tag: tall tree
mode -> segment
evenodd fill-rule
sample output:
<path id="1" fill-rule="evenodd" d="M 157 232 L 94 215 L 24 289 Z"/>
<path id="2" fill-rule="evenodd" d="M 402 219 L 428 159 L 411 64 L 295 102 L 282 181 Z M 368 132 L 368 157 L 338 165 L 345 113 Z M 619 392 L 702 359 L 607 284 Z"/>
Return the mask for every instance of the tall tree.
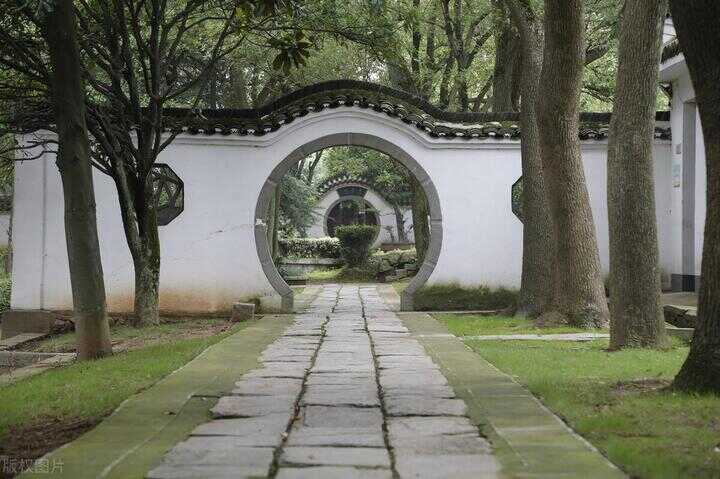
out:
<path id="1" fill-rule="evenodd" d="M 410 175 L 412 191 L 412 208 L 413 230 L 415 243 L 415 247 L 417 254 L 417 264 L 422 266 L 430 241 L 429 208 L 426 196 L 421 184 L 414 175 Z"/>
<path id="2" fill-rule="evenodd" d="M 696 96 L 705 144 L 707 179 L 707 205 L 698 307 L 698 320 L 688 356 L 674 382 L 676 388 L 689 391 L 720 393 L 720 57 L 713 46 L 720 44 L 720 26 L 717 20 L 720 16 L 720 3 L 714 0 L 671 0 L 671 11 L 681 47 L 689 70 Z"/>
<path id="3" fill-rule="evenodd" d="M 520 39 L 519 28 L 513 12 L 508 10 L 513 7 L 505 8 L 505 4 L 501 2 L 496 2 L 496 19 L 495 46 L 495 58 L 493 74 L 492 112 L 506 112 L 518 110 L 518 95 L 523 75 L 527 74 L 523 67 L 522 55 L 526 54 L 524 42 Z M 521 7 L 532 11 L 531 3 L 521 3 Z"/>
<path id="4" fill-rule="evenodd" d="M 582 164 L 579 136 L 579 101 L 585 56 L 584 29 L 585 25 L 583 0 L 545 0 L 543 64 L 537 106 L 542 161 L 554 231 L 558 276 L 563 281 L 558 286 L 553 308 L 560 316 L 555 319 L 580 327 L 598 327 L 607 325 L 608 311 L 603 284 L 594 222 Z"/>
<path id="5" fill-rule="evenodd" d="M 167 2 L 163 0 L 137 0 L 98 2 L 81 0 L 74 4 L 78 23 L 78 40 L 84 77 L 87 85 L 87 127 L 91 136 L 91 159 L 98 170 L 112 177 L 116 186 L 125 235 L 134 266 L 135 280 L 134 320 L 137 325 L 159 322 L 160 247 L 151 170 L 161 152 L 172 143 L 180 131 L 165 114 L 168 105 L 183 104 L 195 107 L 206 90 L 205 86 L 219 61 L 237 49 L 245 38 L 236 32 L 263 31 L 267 36 L 277 35 L 268 41 L 278 53 L 275 62 L 281 70 L 304 59 L 309 45 L 301 33 L 285 34 L 296 4 L 291 0 L 222 0 L 215 2 Z M 12 73 L 13 82 L 0 81 L 0 97 L 13 103 L 14 120 L 0 122 L 3 131 L 9 125 L 10 134 L 57 128 L 48 119 L 45 109 L 50 80 L 44 61 L 47 46 L 37 41 L 38 9 L 24 8 L 21 15 L 14 15 L 6 9 L 0 9 L 0 67 Z M 3 5 L 14 5 L 18 0 L 0 0 Z M 193 115 L 194 108 L 188 108 L 188 115 Z M 280 17 L 287 20 L 275 22 Z"/>
<path id="6" fill-rule="evenodd" d="M 625 2 L 620 13 L 620 31 L 615 99 L 610 128 L 607 168 L 607 192 L 610 245 L 610 349 L 619 349 L 627 347 L 660 347 L 666 343 L 664 320 L 660 304 L 660 275 L 655 203 L 652 149 L 654 134 L 656 97 L 664 18 L 667 11 L 667 0 L 648 0 L 639 2 Z"/>
<path id="7" fill-rule="evenodd" d="M 444 28 L 451 54 L 457 67 L 456 82 L 458 94 L 458 105 L 460 111 L 467 111 L 470 105 L 468 76 L 470 67 L 486 41 L 492 36 L 492 29 L 484 28 L 484 21 L 488 16 L 490 12 L 489 8 L 476 12 L 464 10 L 462 0 L 455 0 L 451 9 L 450 0 L 441 0 Z M 469 23 L 465 26 L 465 15 L 469 16 Z"/>
<path id="8" fill-rule="evenodd" d="M 543 34 L 542 15 L 538 14 L 529 3 L 521 0 L 506 0 L 512 20 L 518 32 L 522 55 L 521 60 L 522 77 L 520 83 L 521 104 L 520 109 L 520 118 L 522 131 L 521 148 L 523 179 L 523 256 L 521 286 L 518 312 L 523 315 L 536 316 L 540 314 L 551 304 L 554 297 L 556 280 L 553 273 L 554 262 L 552 252 L 555 248 L 552 232 L 552 222 L 548 209 L 547 194 L 543 170 L 536 110 L 535 106 L 537 99 L 543 59 Z"/>
<path id="9" fill-rule="evenodd" d="M 90 359 L 112 354 L 106 310 L 106 299 L 98 236 L 89 143 L 85 117 L 85 100 L 76 34 L 73 0 L 56 0 L 49 5 L 50 11 L 46 12 L 44 24 L 44 35 L 47 40 L 52 71 L 51 78 L 54 118 L 57 125 L 58 144 L 57 165 L 60 172 L 64 194 L 65 226 L 77 342 L 77 354 L 79 359 Z"/>

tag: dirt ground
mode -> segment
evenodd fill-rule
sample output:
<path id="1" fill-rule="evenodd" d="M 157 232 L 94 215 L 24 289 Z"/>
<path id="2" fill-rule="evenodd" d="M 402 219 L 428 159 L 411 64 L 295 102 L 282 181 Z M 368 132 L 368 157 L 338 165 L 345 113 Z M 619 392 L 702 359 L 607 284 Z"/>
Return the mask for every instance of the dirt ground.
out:
<path id="1" fill-rule="evenodd" d="M 72 441 L 99 423 L 102 418 L 84 419 L 73 419 L 41 418 L 32 425 L 12 429 L 0 444 L 0 479 L 10 478 L 31 467 L 38 472 L 49 472 L 53 467 L 58 465 L 40 463 L 33 466 L 33 461 L 62 445 Z M 49 468 L 49 471 L 44 471 L 45 467 Z"/>

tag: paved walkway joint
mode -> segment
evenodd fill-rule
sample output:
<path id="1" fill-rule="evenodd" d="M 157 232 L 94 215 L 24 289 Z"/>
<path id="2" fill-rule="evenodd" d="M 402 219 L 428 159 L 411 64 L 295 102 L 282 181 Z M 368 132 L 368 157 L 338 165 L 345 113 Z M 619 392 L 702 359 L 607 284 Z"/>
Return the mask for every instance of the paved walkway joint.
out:
<path id="1" fill-rule="evenodd" d="M 243 477 L 304 478 L 497 478 L 499 466 L 487 441 L 467 416 L 465 403 L 457 397 L 440 370 L 379 294 L 376 286 L 327 285 L 281 337 L 265 349 L 260 358 L 262 366 L 245 374 L 236 384 L 231 394 L 221 398 L 212 410 L 213 420 L 196 428 L 189 437 L 166 454 L 162 463 L 147 475 L 150 479 L 175 478 L 238 478 Z"/>

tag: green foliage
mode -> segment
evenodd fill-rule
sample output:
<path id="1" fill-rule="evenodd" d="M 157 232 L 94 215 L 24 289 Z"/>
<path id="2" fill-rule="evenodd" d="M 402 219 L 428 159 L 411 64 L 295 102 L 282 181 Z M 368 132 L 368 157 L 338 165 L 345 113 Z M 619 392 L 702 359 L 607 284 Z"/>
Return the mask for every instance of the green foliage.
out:
<path id="1" fill-rule="evenodd" d="M 416 251 L 413 247 L 412 249 L 402 250 L 399 249 L 385 252 L 377 251 L 371 256 L 370 263 L 375 267 L 376 273 L 387 273 L 397 269 L 402 268 L 409 264 L 415 264 L 417 260 L 417 255 Z"/>
<path id="2" fill-rule="evenodd" d="M 367 264 L 354 267 L 344 266 L 340 268 L 327 269 L 323 270 L 316 270 L 308 273 L 307 278 L 312 283 L 345 283 L 376 282 L 376 272 L 372 265 Z"/>
<path id="3" fill-rule="evenodd" d="M 292 258 L 340 258 L 340 242 L 337 238 L 327 237 L 322 238 L 281 238 L 279 241 L 281 256 Z"/>
<path id="4" fill-rule="evenodd" d="M 465 287 L 451 283 L 426 286 L 415 293 L 414 305 L 417 310 L 425 311 L 462 310 L 493 310 L 513 308 L 517 305 L 518 291 L 503 288 L 491 289 L 485 286 Z"/>
<path id="5" fill-rule="evenodd" d="M 522 317 L 490 316 L 484 316 L 468 314 L 457 314 L 447 313 L 432 315 L 437 319 L 443 322 L 456 336 L 465 336 L 503 335 L 526 334 L 536 334 L 540 335 L 570 333 L 588 333 L 587 329 L 576 328 L 568 326 L 547 327 L 541 328 L 536 326 L 533 320 Z"/>
<path id="6" fill-rule="evenodd" d="M 315 189 L 302 180 L 290 175 L 286 175 L 281 182 L 281 192 L 280 211 L 281 215 L 280 222 L 280 228 L 286 235 L 295 233 L 303 236 L 307 228 L 314 219 L 314 210 L 317 200 L 317 195 Z"/>
<path id="7" fill-rule="evenodd" d="M 516 378 L 543 402 L 631 477 L 646 478 L 701 478 L 720 477 L 720 455 L 717 451 L 718 441 L 717 423 L 720 400 L 717 396 L 685 394 L 666 389 L 686 358 L 689 348 L 677 346 L 667 351 L 637 349 L 609 352 L 607 340 L 583 343 L 554 341 L 470 341 L 466 344 L 498 368 Z"/>
<path id="8" fill-rule="evenodd" d="M 369 255 L 371 245 L 378 232 L 378 228 L 373 226 L 365 225 L 347 225 L 337 227 L 335 233 L 340 243 L 340 249 L 341 255 L 347 266 L 354 267 L 361 265 L 367 262 Z"/>
<path id="9" fill-rule="evenodd" d="M 299 68 L 305 65 L 307 59 L 310 55 L 310 48 L 312 44 L 306 40 L 303 32 L 299 30 L 294 33 L 270 40 L 270 46 L 279 51 L 273 62 L 272 66 L 274 70 L 281 71 L 286 74 L 290 72 L 294 67 Z"/>
<path id="10" fill-rule="evenodd" d="M 326 150 L 323 156 L 323 163 L 325 178 L 329 178 L 342 175 L 347 175 L 364 178 L 371 182 L 384 197 L 391 203 L 398 205 L 407 205 L 412 203 L 412 191 L 410 181 L 411 173 L 399 162 L 384 154 L 367 148 L 349 146 L 347 147 L 334 147 Z"/>

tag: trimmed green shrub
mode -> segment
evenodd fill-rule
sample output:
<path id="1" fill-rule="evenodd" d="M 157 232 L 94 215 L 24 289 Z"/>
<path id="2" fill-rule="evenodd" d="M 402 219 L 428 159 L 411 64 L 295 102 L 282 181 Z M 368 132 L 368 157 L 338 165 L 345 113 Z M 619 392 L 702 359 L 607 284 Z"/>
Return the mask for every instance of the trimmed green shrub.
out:
<path id="1" fill-rule="evenodd" d="M 515 308 L 517 303 L 518 295 L 517 291 L 503 288 L 491 289 L 485 286 L 469 287 L 463 287 L 457 284 L 440 284 L 423 287 L 414 294 L 414 306 L 416 310 L 427 311 L 478 310 L 494 310 Z"/>
<path id="2" fill-rule="evenodd" d="M 340 253 L 347 266 L 354 267 L 366 263 L 369 256 L 371 245 L 378 232 L 378 228 L 374 226 L 364 225 L 345 225 L 336 228 L 335 233 L 340 242 Z"/>
<path id="3" fill-rule="evenodd" d="M 375 252 L 371 257 L 371 261 L 377 263 L 377 268 L 378 272 L 386 272 L 405 267 L 409 265 L 416 265 L 417 257 L 416 251 L 413 247 L 412 249 L 402 250 L 398 249 L 385 252 L 379 251 Z"/>
<path id="4" fill-rule="evenodd" d="M 283 238 L 279 239 L 279 243 L 281 256 L 291 258 L 340 258 L 340 242 L 337 238 L 327 237 L 322 238 Z"/>

